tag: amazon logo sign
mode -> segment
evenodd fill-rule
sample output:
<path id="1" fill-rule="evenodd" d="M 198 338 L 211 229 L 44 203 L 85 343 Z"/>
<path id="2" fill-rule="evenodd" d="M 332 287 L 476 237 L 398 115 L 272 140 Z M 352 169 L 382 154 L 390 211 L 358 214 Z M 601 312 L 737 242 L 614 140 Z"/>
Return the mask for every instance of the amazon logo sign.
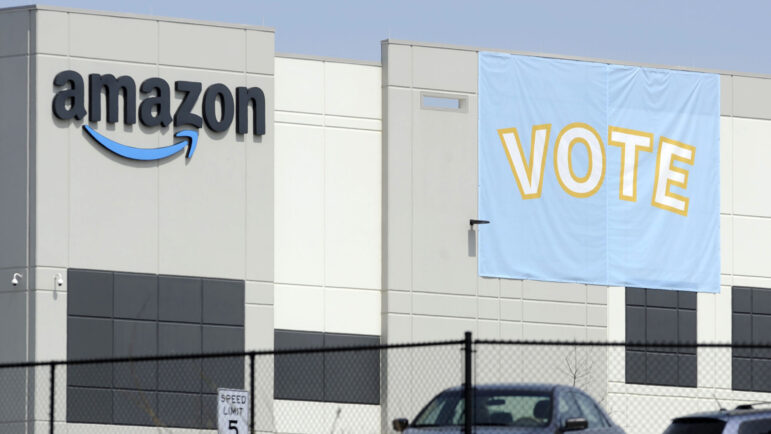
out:
<path id="1" fill-rule="evenodd" d="M 177 132 L 175 136 L 184 140 L 169 146 L 157 148 L 136 147 L 116 142 L 101 134 L 85 123 L 82 128 L 97 144 L 120 156 L 134 160 L 158 160 L 168 157 L 188 148 L 186 158 L 192 158 L 196 147 L 199 129 L 204 125 L 213 132 L 223 132 L 229 129 L 235 120 L 237 134 L 248 134 L 250 125 L 249 112 L 251 107 L 251 128 L 253 136 L 265 135 L 265 95 L 259 87 L 236 87 L 235 99 L 230 89 L 222 83 L 211 84 L 203 93 L 201 116 L 192 112 L 201 97 L 202 87 L 201 82 L 179 81 L 174 82 L 174 92 L 183 96 L 172 117 L 172 92 L 169 83 L 163 79 L 156 77 L 144 80 L 138 88 L 142 98 L 137 111 L 137 90 L 135 81 L 129 76 L 116 77 L 110 74 L 89 74 L 88 79 L 88 110 L 86 110 L 86 88 L 83 77 L 75 71 L 67 70 L 56 74 L 53 84 L 58 90 L 52 101 L 53 114 L 60 120 L 83 119 L 88 115 L 88 122 L 99 122 L 102 118 L 102 91 L 104 90 L 106 105 L 106 123 L 113 124 L 119 122 L 119 101 L 123 100 L 123 124 L 132 125 L 138 121 L 146 127 L 167 127 L 173 123 L 174 127 L 186 128 Z"/>

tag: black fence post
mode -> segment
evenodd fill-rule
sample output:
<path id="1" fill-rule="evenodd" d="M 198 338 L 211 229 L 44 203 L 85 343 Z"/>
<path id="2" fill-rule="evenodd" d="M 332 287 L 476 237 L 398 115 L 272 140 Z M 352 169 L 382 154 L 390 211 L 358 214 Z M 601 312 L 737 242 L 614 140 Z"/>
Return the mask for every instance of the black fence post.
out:
<path id="1" fill-rule="evenodd" d="M 249 414 L 250 420 L 249 425 L 250 433 L 254 434 L 255 430 L 255 417 L 254 412 L 255 404 L 254 406 L 255 392 L 255 354 L 253 351 L 249 353 L 250 369 L 250 403 Z"/>
<path id="2" fill-rule="evenodd" d="M 55 424 L 54 422 L 55 418 L 55 371 L 56 363 L 51 361 L 50 366 L 50 382 L 49 413 L 50 420 L 49 423 L 49 434 L 54 434 L 54 430 Z"/>
<path id="3" fill-rule="evenodd" d="M 473 396 L 472 373 L 472 333 L 468 331 L 465 332 L 464 353 L 465 358 L 464 363 L 464 367 L 465 371 L 464 376 L 464 400 L 465 404 L 464 409 L 464 417 L 465 421 L 464 426 L 464 434 L 472 434 L 473 414 Z"/>

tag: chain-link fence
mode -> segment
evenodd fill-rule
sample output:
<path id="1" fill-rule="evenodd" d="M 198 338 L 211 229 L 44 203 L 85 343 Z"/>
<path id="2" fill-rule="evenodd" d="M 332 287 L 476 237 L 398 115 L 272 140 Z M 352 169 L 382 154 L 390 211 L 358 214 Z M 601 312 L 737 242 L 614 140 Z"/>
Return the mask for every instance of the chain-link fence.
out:
<path id="1" fill-rule="evenodd" d="M 0 365 L 0 433 L 189 433 L 218 432 L 218 389 L 245 390 L 251 404 L 249 412 L 234 415 L 252 432 L 311 433 L 394 433 L 394 427 L 413 429 L 448 426 L 446 432 L 485 432 L 486 427 L 523 432 L 554 432 L 570 421 L 595 432 L 662 433 L 674 418 L 701 412 L 711 412 L 712 416 L 729 415 L 737 406 L 771 401 L 771 346 L 716 344 L 687 345 L 577 342 L 472 341 L 469 334 L 463 340 L 412 344 L 282 350 L 228 354 L 152 357 Z M 771 407 L 767 407 L 768 422 L 751 432 L 768 432 L 771 427 Z"/>

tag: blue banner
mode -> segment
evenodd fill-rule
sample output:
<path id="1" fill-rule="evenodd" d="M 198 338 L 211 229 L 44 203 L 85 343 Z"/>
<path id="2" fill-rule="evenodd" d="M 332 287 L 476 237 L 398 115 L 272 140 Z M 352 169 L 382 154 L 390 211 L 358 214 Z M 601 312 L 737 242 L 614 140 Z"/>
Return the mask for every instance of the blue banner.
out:
<path id="1" fill-rule="evenodd" d="M 479 218 L 492 222 L 479 230 L 479 272 L 481 276 L 712 292 L 719 292 L 720 279 L 719 240 L 719 75 L 491 53 L 479 53 Z"/>

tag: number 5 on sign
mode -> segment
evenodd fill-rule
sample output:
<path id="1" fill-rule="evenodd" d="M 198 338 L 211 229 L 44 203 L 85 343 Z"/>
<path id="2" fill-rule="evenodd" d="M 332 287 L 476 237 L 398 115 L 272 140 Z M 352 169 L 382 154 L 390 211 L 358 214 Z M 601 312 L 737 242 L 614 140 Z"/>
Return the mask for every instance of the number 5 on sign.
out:
<path id="1" fill-rule="evenodd" d="M 218 393 L 217 409 L 218 415 L 218 434 L 249 434 L 249 413 L 250 409 L 249 394 L 246 390 L 225 389 L 219 388 Z"/>

